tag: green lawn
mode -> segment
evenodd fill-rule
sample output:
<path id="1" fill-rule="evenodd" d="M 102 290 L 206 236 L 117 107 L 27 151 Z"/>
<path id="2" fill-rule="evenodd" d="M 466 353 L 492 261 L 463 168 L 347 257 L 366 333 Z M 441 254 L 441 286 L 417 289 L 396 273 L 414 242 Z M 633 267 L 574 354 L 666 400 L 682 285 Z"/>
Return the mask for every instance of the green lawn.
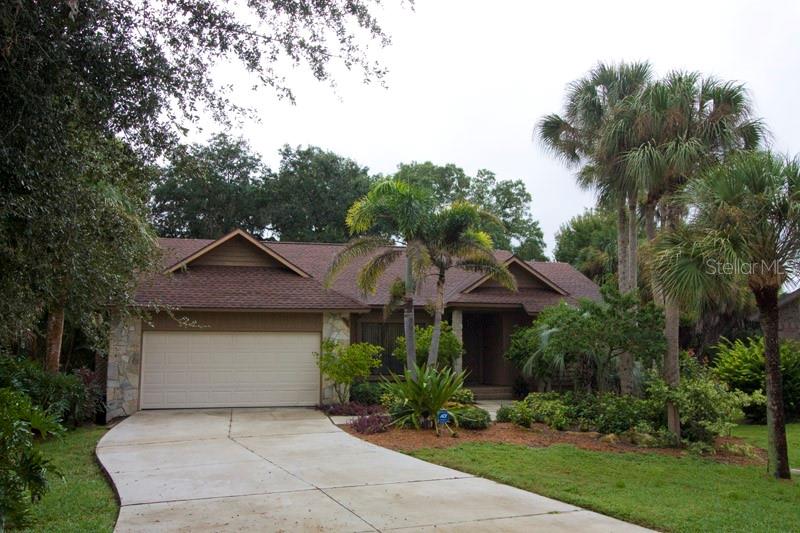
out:
<path id="1" fill-rule="evenodd" d="M 731 435 L 745 439 L 754 445 L 766 449 L 767 445 L 767 437 L 766 426 L 762 425 L 743 425 L 736 426 Z M 787 435 L 789 461 L 792 468 L 800 469 L 800 423 L 791 423 L 786 425 Z"/>
<path id="2" fill-rule="evenodd" d="M 52 461 L 64 477 L 63 481 L 57 477 L 51 478 L 50 489 L 40 502 L 33 506 L 33 521 L 29 531 L 64 532 L 95 532 L 112 531 L 117 517 L 118 507 L 113 491 L 96 461 L 94 451 L 97 442 L 107 430 L 99 427 L 86 427 L 67 432 L 62 439 L 56 439 L 46 442 L 41 445 L 44 454 Z"/>
<path id="3" fill-rule="evenodd" d="M 695 457 L 672 457 L 656 454 L 591 452 L 568 445 L 558 445 L 545 448 L 532 448 L 520 445 L 481 443 L 466 443 L 452 448 L 418 450 L 412 454 L 422 459 L 485 477 L 625 520 L 664 531 L 694 531 L 707 533 L 713 531 L 800 531 L 800 483 L 770 480 L 762 467 L 733 466 Z"/>

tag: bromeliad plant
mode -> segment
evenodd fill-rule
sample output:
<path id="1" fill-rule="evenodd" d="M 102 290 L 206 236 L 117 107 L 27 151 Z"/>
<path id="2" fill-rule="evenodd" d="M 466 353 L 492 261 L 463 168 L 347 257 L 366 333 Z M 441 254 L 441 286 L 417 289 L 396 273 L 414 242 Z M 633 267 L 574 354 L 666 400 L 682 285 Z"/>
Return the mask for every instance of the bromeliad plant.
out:
<path id="1" fill-rule="evenodd" d="M 446 406 L 453 396 L 463 387 L 465 372 L 456 373 L 449 369 L 438 370 L 430 367 L 415 366 L 414 373 L 407 369 L 402 376 L 393 374 L 390 379 L 386 380 L 385 387 L 386 393 L 393 400 L 389 408 L 395 424 L 401 427 L 406 426 L 412 426 L 417 429 L 434 427 L 438 436 L 440 428 L 436 420 L 437 413 Z M 459 421 L 455 417 L 456 426 Z"/>

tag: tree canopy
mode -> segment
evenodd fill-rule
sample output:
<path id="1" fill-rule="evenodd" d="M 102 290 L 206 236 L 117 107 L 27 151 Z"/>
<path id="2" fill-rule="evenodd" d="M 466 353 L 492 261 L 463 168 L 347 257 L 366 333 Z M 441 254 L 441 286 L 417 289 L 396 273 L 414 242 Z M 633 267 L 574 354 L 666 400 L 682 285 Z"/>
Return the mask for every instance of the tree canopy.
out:
<path id="1" fill-rule="evenodd" d="M 569 263 L 588 277 L 601 284 L 609 280 L 616 271 L 616 259 L 617 233 L 614 214 L 606 209 L 589 210 L 573 217 L 566 223 L 561 226 L 555 236 L 556 244 L 554 255 L 556 260 Z"/>
<path id="2" fill-rule="evenodd" d="M 266 183 L 268 222 L 270 231 L 281 240 L 308 242 L 346 242 L 350 236 L 345 221 L 348 209 L 357 199 L 368 193 L 372 181 L 367 168 L 360 165 L 353 160 L 313 146 L 292 148 L 285 145 L 280 151 L 281 159 L 279 169 Z"/>
<path id="3" fill-rule="evenodd" d="M 244 140 L 231 138 L 224 134 L 214 135 L 206 145 L 195 144 L 180 148 L 171 153 L 169 160 L 152 190 L 152 215 L 153 223 L 159 235 L 169 237 L 217 238 L 237 228 L 243 229 L 255 235 L 263 235 L 268 224 L 268 205 L 265 187 L 269 176 L 269 170 Z"/>
<path id="4" fill-rule="evenodd" d="M 544 253 L 545 245 L 541 229 L 531 212 L 532 197 L 521 180 L 498 180 L 495 174 L 487 169 L 479 170 L 474 177 L 467 175 L 463 169 L 453 164 L 437 165 L 430 162 L 419 163 L 399 164 L 395 177 L 429 190 L 439 205 L 447 205 L 460 200 L 474 204 L 483 210 L 495 216 L 503 224 L 487 221 L 481 228 L 489 234 L 497 248 L 513 251 L 526 260 L 546 260 Z"/>
<path id="5" fill-rule="evenodd" d="M 385 69 L 372 61 L 369 43 L 389 44 L 367 0 L 339 0 L 311 3 L 301 0 L 254 0 L 244 4 L 194 0 L 171 2 L 159 0 L 64 0 L 48 2 L 3 2 L 0 6 L 0 211 L 0 286 L 3 300 L 0 344 L 18 341 L 22 332 L 36 329 L 44 314 L 63 315 L 63 295 L 78 293 L 70 287 L 89 286 L 88 300 L 74 306 L 88 313 L 120 303 L 118 297 L 131 289 L 131 275 L 149 264 L 153 249 L 141 245 L 147 242 L 145 196 L 152 174 L 148 171 L 205 112 L 225 125 L 244 110 L 229 99 L 233 88 L 211 79 L 217 63 L 235 63 L 251 73 L 258 85 L 272 88 L 281 97 L 293 99 L 287 72 L 300 66 L 308 67 L 316 78 L 330 83 L 333 64 L 357 71 L 365 82 L 382 78 Z"/>

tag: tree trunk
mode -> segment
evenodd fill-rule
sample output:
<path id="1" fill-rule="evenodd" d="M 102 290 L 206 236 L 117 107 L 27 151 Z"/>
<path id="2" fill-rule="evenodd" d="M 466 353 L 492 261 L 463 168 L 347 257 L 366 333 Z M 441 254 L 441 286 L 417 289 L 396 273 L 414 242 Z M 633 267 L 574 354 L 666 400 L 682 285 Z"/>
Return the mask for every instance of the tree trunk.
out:
<path id="1" fill-rule="evenodd" d="M 416 347 L 414 325 L 414 292 L 415 292 L 412 263 L 407 251 L 406 264 L 405 295 L 404 296 L 404 332 L 406 343 L 407 356 L 406 361 L 406 366 L 410 373 L 412 378 L 416 380 L 417 376 L 416 369 Z"/>
<path id="2" fill-rule="evenodd" d="M 618 270 L 617 274 L 619 292 L 624 293 L 629 292 L 629 276 L 628 269 L 629 263 L 628 254 L 630 249 L 629 245 L 628 214 L 624 198 L 618 202 L 617 211 L 617 240 Z"/>
<path id="3" fill-rule="evenodd" d="M 791 478 L 788 458 L 784 411 L 778 330 L 779 319 L 778 298 L 778 287 L 766 287 L 757 290 L 753 289 L 761 316 L 760 320 L 765 342 L 765 353 L 767 412 L 768 450 L 768 469 L 773 476 L 777 478 L 787 479 Z"/>
<path id="4" fill-rule="evenodd" d="M 664 378 L 667 384 L 672 388 L 679 386 L 680 380 L 679 338 L 680 318 L 680 306 L 677 300 L 661 294 L 664 302 L 665 324 L 665 337 L 667 345 L 663 365 Z M 668 428 L 678 439 L 681 435 L 681 425 L 677 406 L 668 401 L 667 406 Z M 665 214 L 664 221 L 667 229 L 671 231 L 677 229 L 679 221 L 679 211 L 668 203 L 665 207 Z M 668 197 L 667 202 L 671 201 Z"/>
<path id="5" fill-rule="evenodd" d="M 429 350 L 427 364 L 428 368 L 433 368 L 437 365 L 441 332 L 441 326 L 444 307 L 444 297 L 445 275 L 444 271 L 440 271 L 437 280 L 437 290 L 436 301 L 434 307 L 434 319 L 433 328 Z"/>
<path id="6" fill-rule="evenodd" d="M 623 294 L 631 292 L 630 257 L 630 220 L 628 208 L 625 197 L 618 200 L 617 213 L 617 230 L 618 236 L 617 240 L 618 248 L 618 284 L 619 292 Z M 621 353 L 618 357 L 617 364 L 620 383 L 620 393 L 625 394 L 633 394 L 633 354 L 627 353 Z"/>
<path id="7" fill-rule="evenodd" d="M 656 203 L 649 200 L 644 206 L 644 220 L 645 234 L 648 242 L 652 243 L 655 239 L 657 230 L 656 221 Z"/>
<path id="8" fill-rule="evenodd" d="M 61 348 L 64 325 L 64 317 L 65 311 L 63 305 L 57 305 L 55 308 L 49 311 L 47 320 L 46 343 L 45 369 L 50 372 L 55 373 L 59 372 L 60 368 L 60 360 Z"/>
<path id="9" fill-rule="evenodd" d="M 628 232 L 629 230 L 628 243 L 629 248 L 628 257 L 628 279 L 629 291 L 638 289 L 638 237 L 639 233 L 638 229 L 637 206 L 637 199 L 635 195 L 631 195 L 628 199 Z"/>
<path id="10" fill-rule="evenodd" d="M 666 296 L 664 309 L 665 313 L 665 336 L 667 345 L 663 365 L 664 378 L 667 384 L 672 388 L 676 388 L 680 384 L 679 333 L 680 309 L 678 303 L 673 299 Z M 668 429 L 679 438 L 681 434 L 681 426 L 679 414 L 677 408 L 672 402 L 668 402 L 666 407 L 667 409 L 667 415 Z"/>

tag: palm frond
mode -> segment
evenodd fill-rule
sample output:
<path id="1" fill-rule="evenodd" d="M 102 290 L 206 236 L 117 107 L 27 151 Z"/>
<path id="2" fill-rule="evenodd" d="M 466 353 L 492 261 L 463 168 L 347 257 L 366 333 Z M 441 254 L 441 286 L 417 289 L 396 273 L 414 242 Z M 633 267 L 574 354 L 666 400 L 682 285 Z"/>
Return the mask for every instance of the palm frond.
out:
<path id="1" fill-rule="evenodd" d="M 342 269 L 356 259 L 367 256 L 374 253 L 381 248 L 393 248 L 393 243 L 387 239 L 381 237 L 371 236 L 365 236 L 363 237 L 358 237 L 348 242 L 344 249 L 337 253 L 330 265 L 324 277 L 324 283 L 326 287 L 330 287 L 335 279 Z"/>
<path id="2" fill-rule="evenodd" d="M 375 292 L 377 283 L 380 278 L 391 265 L 402 257 L 403 253 L 402 248 L 391 247 L 370 258 L 364 266 L 360 270 L 357 277 L 357 286 L 366 294 Z"/>

